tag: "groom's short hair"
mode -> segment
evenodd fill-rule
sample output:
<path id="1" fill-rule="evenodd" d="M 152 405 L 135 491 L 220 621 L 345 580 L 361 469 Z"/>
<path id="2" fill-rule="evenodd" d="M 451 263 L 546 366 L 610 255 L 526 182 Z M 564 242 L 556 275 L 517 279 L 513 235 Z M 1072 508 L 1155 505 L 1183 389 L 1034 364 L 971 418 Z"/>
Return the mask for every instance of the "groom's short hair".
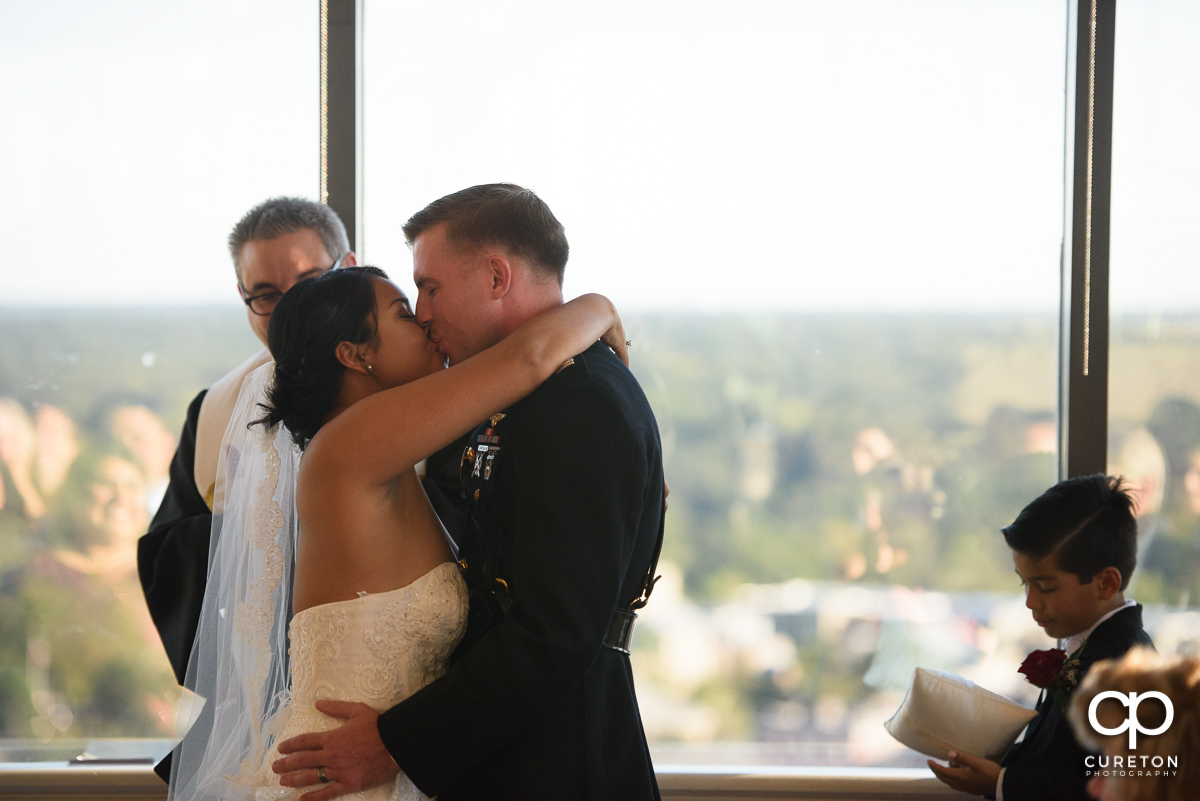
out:
<path id="1" fill-rule="evenodd" d="M 531 190 L 513 184 L 499 183 L 474 186 L 440 198 L 412 216 L 403 227 L 407 243 L 411 246 L 422 233 L 445 221 L 447 243 L 456 248 L 472 250 L 491 245 L 504 247 L 511 255 L 521 257 L 537 270 L 553 275 L 561 287 L 569 250 L 564 229 L 545 202 Z"/>

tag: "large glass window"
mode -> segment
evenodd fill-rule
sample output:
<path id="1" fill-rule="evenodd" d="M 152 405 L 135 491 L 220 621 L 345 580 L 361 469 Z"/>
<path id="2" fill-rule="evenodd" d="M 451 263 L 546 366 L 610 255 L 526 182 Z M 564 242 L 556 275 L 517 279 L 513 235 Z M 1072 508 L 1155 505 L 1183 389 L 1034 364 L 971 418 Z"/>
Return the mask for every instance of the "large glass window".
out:
<path id="1" fill-rule="evenodd" d="M 635 635 L 634 664 L 644 719 L 657 763 L 923 765 L 883 731 L 916 665 L 954 670 L 997 691 L 1032 701 L 1015 668 L 1030 649 L 1049 645 L 1029 618 L 998 529 L 1055 479 L 1066 8 L 1054 0 L 661 2 L 366 3 L 363 258 L 410 282 L 401 223 L 431 199 L 478 182 L 511 181 L 537 189 L 565 223 L 572 245 L 566 292 L 603 291 L 624 311 L 635 369 L 660 419 L 672 492 L 661 581 Z M 264 0 L 193 5 L 55 0 L 0 9 L 0 68 L 19 79 L 0 82 L 5 187 L 0 222 L 8 250 L 0 306 L 0 762 L 53 753 L 73 756 L 98 737 L 163 738 L 172 732 L 174 682 L 146 614 L 134 571 L 133 544 L 152 514 L 187 401 L 254 350 L 223 241 L 236 219 L 266 196 L 318 194 L 317 4 Z M 1196 215 L 1186 96 L 1200 75 L 1181 37 L 1195 11 L 1183 3 L 1123 0 L 1119 17 L 1113 196 L 1112 461 L 1146 488 L 1144 561 L 1134 589 L 1165 652 L 1183 646 L 1195 630 L 1195 527 L 1200 521 L 1200 388 L 1193 379 L 1196 324 L 1182 231 Z"/>
<path id="2" fill-rule="evenodd" d="M 1113 147 L 1112 277 L 1111 282 L 1112 332 L 1109 404 L 1109 460 L 1111 469 L 1126 473 L 1140 486 L 1141 554 L 1133 588 L 1137 599 L 1175 606 L 1195 606 L 1200 598 L 1200 318 L 1200 274 L 1196 269 L 1192 233 L 1200 212 L 1195 186 L 1200 176 L 1200 157 L 1190 139 L 1200 120 L 1200 106 L 1185 99 L 1200 79 L 1200 56 L 1185 34 L 1200 24 L 1200 6 L 1161 0 L 1123 0 L 1117 15 Z M 1159 645 L 1173 651 L 1174 641 Z"/>
<path id="3" fill-rule="evenodd" d="M 633 659 L 645 723 L 659 763 L 769 761 L 797 764 L 923 764 L 882 729 L 918 664 L 960 671 L 999 691 L 1022 694 L 1016 667 L 1031 646 L 1047 647 L 1025 610 L 999 528 L 1056 479 L 1056 345 L 1063 196 L 1063 93 L 1066 8 L 1060 3 L 641 2 L 365 4 L 365 256 L 406 280 L 410 261 L 399 226 L 412 213 L 437 196 L 477 183 L 508 180 L 536 189 L 565 223 L 572 245 L 566 292 L 601 291 L 615 299 L 633 339 L 632 363 L 660 418 L 672 491 L 661 584 L 638 626 Z"/>
<path id="4" fill-rule="evenodd" d="M 128 0 L 101 3 L 51 0 L 2 4 L 0 18 L 0 104 L 3 108 L 0 225 L 5 250 L 0 307 L 0 762 L 79 754 L 93 738 L 169 738 L 179 692 L 147 612 L 136 575 L 135 544 L 156 509 L 187 403 L 194 394 L 260 347 L 246 325 L 225 240 L 235 221 L 256 202 L 280 194 L 318 194 L 318 90 L 317 3 L 286 0 L 189 4 Z"/>

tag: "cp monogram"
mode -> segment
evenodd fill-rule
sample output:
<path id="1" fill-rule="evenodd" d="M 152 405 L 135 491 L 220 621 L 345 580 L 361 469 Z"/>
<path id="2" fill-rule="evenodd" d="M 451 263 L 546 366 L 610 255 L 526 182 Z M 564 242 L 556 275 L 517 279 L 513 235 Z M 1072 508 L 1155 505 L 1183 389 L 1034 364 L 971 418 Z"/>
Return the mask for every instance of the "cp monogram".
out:
<path id="1" fill-rule="evenodd" d="M 1095 696 L 1089 705 L 1088 718 L 1093 729 L 1100 734 L 1113 735 L 1129 730 L 1129 747 L 1132 751 L 1136 746 L 1137 734 L 1156 735 L 1166 731 L 1172 722 L 1174 714 L 1173 706 L 1169 698 L 1161 692 L 1151 691 L 1143 693 L 1131 692 L 1127 695 L 1114 691 L 1106 691 Z M 1120 726 L 1110 729 L 1101 726 L 1096 717 L 1096 711 L 1099 703 L 1106 698 L 1114 698 L 1130 709 L 1130 716 Z M 1155 729 L 1143 728 L 1138 718 L 1138 706 L 1145 698 L 1157 698 L 1165 705 L 1166 716 L 1162 725 Z"/>

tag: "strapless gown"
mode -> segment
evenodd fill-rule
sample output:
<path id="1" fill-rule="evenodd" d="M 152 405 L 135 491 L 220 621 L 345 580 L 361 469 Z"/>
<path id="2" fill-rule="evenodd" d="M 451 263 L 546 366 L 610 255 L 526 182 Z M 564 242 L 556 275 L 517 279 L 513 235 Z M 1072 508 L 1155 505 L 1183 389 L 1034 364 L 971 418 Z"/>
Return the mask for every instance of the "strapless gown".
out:
<path id="1" fill-rule="evenodd" d="M 295 614 L 289 627 L 292 701 L 274 727 L 282 727 L 275 743 L 297 734 L 335 729 L 340 722 L 315 710 L 315 700 L 322 699 L 364 702 L 381 712 L 392 707 L 445 672 L 450 655 L 465 631 L 468 595 L 456 563 L 444 563 L 402 589 L 376 594 L 360 593 L 360 598 L 313 607 Z M 392 784 L 340 797 L 368 801 L 412 801 L 427 799 L 402 772 Z M 314 788 L 282 788 L 268 766 L 279 756 L 274 746 L 265 758 L 263 771 L 251 780 L 256 799 L 292 799 Z"/>

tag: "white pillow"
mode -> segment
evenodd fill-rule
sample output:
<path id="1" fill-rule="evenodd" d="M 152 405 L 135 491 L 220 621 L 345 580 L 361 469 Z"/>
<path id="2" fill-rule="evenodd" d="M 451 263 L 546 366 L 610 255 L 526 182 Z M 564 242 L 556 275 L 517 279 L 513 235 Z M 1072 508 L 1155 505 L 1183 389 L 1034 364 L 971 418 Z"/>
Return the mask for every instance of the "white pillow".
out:
<path id="1" fill-rule="evenodd" d="M 885 724 L 887 731 L 901 743 L 923 754 L 945 760 L 951 750 L 996 760 L 1002 757 L 1036 712 L 950 672 L 917 667 L 906 696 L 899 709 Z"/>

